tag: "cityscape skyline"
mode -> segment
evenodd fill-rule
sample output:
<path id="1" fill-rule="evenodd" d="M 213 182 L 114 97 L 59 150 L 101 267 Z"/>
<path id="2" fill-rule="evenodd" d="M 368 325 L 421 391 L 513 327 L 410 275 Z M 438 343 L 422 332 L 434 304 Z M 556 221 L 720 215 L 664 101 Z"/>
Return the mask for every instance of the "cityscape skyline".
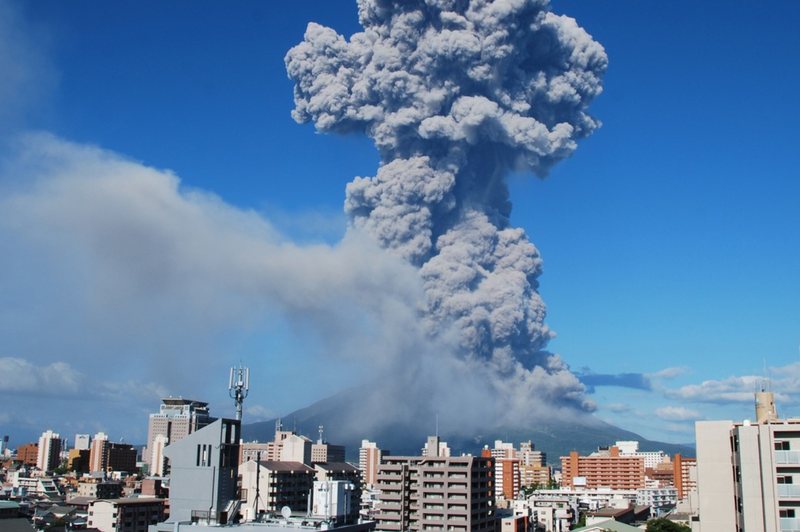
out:
<path id="1" fill-rule="evenodd" d="M 306 23 L 314 20 L 348 36 L 358 30 L 355 3 L 304 2 L 244 3 L 229 9 L 213 2 L 202 9 L 150 2 L 137 9 L 91 2 L 72 7 L 48 0 L 34 6 L 7 0 L 0 3 L 0 62 L 17 73 L 0 93 L 0 253 L 6 258 L 0 266 L 0 389 L 2 434 L 50 429 L 65 435 L 103 431 L 132 443 L 144 442 L 147 416 L 169 395 L 210 402 L 212 416 L 234 417 L 226 386 L 229 367 L 241 360 L 254 371 L 243 422 L 285 415 L 369 378 L 369 370 L 355 351 L 378 352 L 374 343 L 394 340 L 389 329 L 371 323 L 367 298 L 381 292 L 396 297 L 412 276 L 392 261 L 369 265 L 376 255 L 361 244 L 345 241 L 344 186 L 356 175 L 374 175 L 379 160 L 368 138 L 321 136 L 291 120 L 292 82 L 287 79 L 282 57 L 301 40 Z M 800 215 L 793 203 L 800 186 L 792 173 L 798 163 L 792 132 L 800 111 L 790 91 L 799 77 L 789 66 L 800 39 L 791 27 L 800 6 L 769 1 L 757 11 L 683 2 L 645 7 L 626 1 L 605 9 L 586 2 L 553 2 L 553 11 L 574 17 L 610 56 L 603 91 L 589 109 L 604 125 L 544 180 L 518 175 L 511 176 L 512 224 L 525 229 L 545 260 L 540 290 L 548 311 L 547 323 L 558 335 L 549 345 L 580 378 L 597 407 L 596 416 L 650 439 L 681 443 L 692 441 L 694 420 L 751 418 L 752 392 L 767 370 L 782 418 L 800 414 L 799 320 Z M 280 262 L 258 275 L 255 257 L 278 256 Z"/>

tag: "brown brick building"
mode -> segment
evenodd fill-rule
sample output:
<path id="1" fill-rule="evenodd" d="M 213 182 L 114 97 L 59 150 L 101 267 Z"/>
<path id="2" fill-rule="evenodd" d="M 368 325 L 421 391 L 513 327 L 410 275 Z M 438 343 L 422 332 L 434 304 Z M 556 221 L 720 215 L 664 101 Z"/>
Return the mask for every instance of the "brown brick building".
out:
<path id="1" fill-rule="evenodd" d="M 645 488 L 645 475 L 644 458 L 639 456 L 620 456 L 619 447 L 611 446 L 607 453 L 600 453 L 590 456 L 579 456 L 578 452 L 571 452 L 569 457 L 561 457 L 562 467 L 562 483 L 564 487 L 574 488 L 576 484 L 576 478 L 585 478 L 585 487 L 591 489 L 602 487 L 607 487 L 612 489 L 633 490 Z"/>

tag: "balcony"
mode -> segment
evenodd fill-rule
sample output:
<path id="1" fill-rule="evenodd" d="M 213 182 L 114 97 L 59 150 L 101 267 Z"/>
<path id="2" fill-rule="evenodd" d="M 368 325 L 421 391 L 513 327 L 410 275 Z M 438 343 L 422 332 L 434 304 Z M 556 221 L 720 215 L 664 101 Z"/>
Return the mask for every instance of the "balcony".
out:
<path id="1" fill-rule="evenodd" d="M 796 451 L 775 451 L 775 462 L 778 464 L 800 464 L 800 451 L 794 450 Z"/>
<path id="2" fill-rule="evenodd" d="M 800 498 L 800 484 L 797 485 L 793 484 L 778 484 L 778 497 L 795 498 Z"/>
<path id="3" fill-rule="evenodd" d="M 800 531 L 800 519 L 796 518 L 780 518 L 780 530 L 783 532 L 795 532 Z"/>

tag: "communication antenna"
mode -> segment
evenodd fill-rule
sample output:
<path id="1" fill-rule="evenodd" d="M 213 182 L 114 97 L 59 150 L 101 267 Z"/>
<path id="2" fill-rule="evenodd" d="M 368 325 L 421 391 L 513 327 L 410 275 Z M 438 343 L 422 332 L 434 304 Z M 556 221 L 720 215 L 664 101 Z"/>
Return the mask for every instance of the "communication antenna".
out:
<path id="1" fill-rule="evenodd" d="M 242 421 L 242 407 L 244 398 L 247 397 L 249 390 L 249 368 L 242 366 L 241 361 L 239 367 L 232 367 L 230 371 L 229 384 L 229 396 L 234 399 L 236 404 L 236 420 Z"/>

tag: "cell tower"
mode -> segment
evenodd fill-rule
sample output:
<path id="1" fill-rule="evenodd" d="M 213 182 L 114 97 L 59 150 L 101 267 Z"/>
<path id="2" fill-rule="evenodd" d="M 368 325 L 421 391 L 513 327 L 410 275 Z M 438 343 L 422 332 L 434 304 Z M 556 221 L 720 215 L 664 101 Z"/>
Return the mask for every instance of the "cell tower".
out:
<path id="1" fill-rule="evenodd" d="M 249 389 L 249 368 L 242 366 L 241 361 L 239 367 L 232 367 L 230 372 L 229 383 L 229 391 L 230 397 L 234 399 L 236 403 L 236 420 L 242 421 L 242 407 L 244 398 L 247 397 Z"/>

